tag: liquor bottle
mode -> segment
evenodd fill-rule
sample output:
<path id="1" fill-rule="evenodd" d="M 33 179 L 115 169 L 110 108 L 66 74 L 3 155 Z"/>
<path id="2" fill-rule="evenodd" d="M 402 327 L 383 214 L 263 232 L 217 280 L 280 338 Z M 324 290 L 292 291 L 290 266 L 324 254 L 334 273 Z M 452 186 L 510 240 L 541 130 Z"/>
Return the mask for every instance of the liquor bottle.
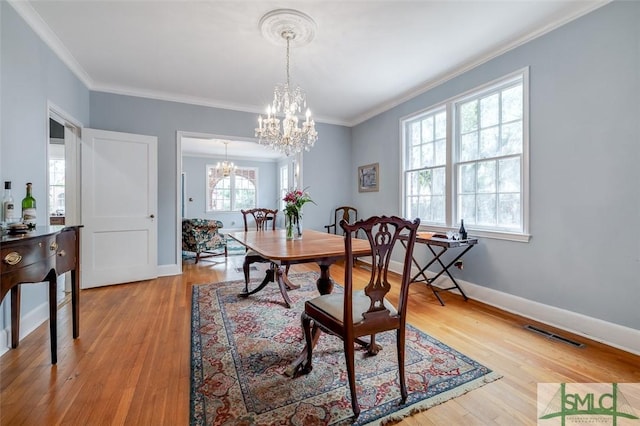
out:
<path id="1" fill-rule="evenodd" d="M 23 223 L 29 226 L 29 228 L 35 228 L 37 215 L 36 214 L 36 201 L 32 194 L 32 183 L 26 183 L 26 195 L 22 202 L 22 217 Z"/>
<path id="2" fill-rule="evenodd" d="M 5 181 L 4 184 L 5 189 L 2 204 L 2 221 L 8 225 L 16 222 L 18 218 L 16 217 L 15 210 L 15 206 L 13 198 L 11 194 L 11 181 Z"/>
<path id="3" fill-rule="evenodd" d="M 462 218 L 461 221 L 461 225 L 459 231 L 459 238 L 462 240 L 466 240 L 467 238 L 467 232 L 464 226 L 464 222 Z"/>

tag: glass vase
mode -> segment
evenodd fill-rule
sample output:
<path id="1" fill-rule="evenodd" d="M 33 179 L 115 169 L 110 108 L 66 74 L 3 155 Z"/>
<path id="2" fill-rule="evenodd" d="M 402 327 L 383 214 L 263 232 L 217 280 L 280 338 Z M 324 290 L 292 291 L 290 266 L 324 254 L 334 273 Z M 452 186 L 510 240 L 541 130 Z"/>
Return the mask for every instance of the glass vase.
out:
<path id="1" fill-rule="evenodd" d="M 286 240 L 298 240 L 302 238 L 302 230 L 301 215 L 286 215 L 285 225 L 286 233 Z"/>

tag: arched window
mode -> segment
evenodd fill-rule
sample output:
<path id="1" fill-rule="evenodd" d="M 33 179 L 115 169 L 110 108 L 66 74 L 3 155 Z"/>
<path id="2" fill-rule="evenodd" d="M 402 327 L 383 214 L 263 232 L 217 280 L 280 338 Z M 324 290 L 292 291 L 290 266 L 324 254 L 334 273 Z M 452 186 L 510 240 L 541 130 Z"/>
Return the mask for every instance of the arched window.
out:
<path id="1" fill-rule="evenodd" d="M 228 176 L 224 176 L 214 165 L 207 165 L 207 191 L 206 212 L 223 211 L 238 211 L 242 209 L 256 208 L 257 200 L 258 173 L 256 168 L 238 168 Z"/>

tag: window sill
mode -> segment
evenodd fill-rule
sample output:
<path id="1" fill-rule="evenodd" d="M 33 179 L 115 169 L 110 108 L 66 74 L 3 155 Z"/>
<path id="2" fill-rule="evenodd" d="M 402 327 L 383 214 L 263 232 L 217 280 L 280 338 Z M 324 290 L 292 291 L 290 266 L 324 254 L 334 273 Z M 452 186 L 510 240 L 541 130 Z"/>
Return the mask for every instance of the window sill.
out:
<path id="1" fill-rule="evenodd" d="M 467 231 L 469 235 L 475 237 L 493 239 L 517 242 L 521 242 L 528 243 L 531 238 L 530 234 L 513 233 L 496 231 L 480 230 L 474 230 L 472 229 Z M 424 231 L 440 233 L 445 233 L 452 230 L 457 231 L 456 229 L 446 227 L 430 226 L 425 226 L 424 229 L 420 229 L 420 231 Z"/>

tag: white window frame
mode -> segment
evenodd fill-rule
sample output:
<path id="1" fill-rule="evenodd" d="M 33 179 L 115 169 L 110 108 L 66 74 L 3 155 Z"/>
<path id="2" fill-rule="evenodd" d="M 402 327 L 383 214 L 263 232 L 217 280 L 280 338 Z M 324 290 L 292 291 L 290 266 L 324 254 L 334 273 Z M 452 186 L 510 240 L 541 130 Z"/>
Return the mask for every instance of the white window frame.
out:
<path id="1" fill-rule="evenodd" d="M 255 172 L 255 195 L 252 209 L 256 207 L 258 203 L 259 173 L 259 169 L 255 167 L 238 167 L 230 173 L 230 210 L 214 209 L 210 209 L 211 201 L 211 193 L 212 189 L 209 185 L 209 169 L 216 169 L 216 165 L 210 164 L 205 165 L 205 213 L 230 212 L 239 212 L 240 208 L 236 208 L 235 193 L 235 181 L 236 173 L 240 174 L 240 172 L 248 170 Z"/>
<path id="2" fill-rule="evenodd" d="M 283 211 L 286 205 L 284 198 L 289 189 L 289 164 L 284 164 L 279 167 L 279 184 L 280 192 L 279 190 L 280 195 L 279 206 L 280 210 Z"/>
<path id="3" fill-rule="evenodd" d="M 411 114 L 400 119 L 400 143 L 401 147 L 400 166 L 402 173 L 401 181 L 400 202 L 403 216 L 407 215 L 406 175 L 408 170 L 407 161 L 406 124 L 419 118 L 445 108 L 447 112 L 447 120 L 446 205 L 445 209 L 446 219 L 446 225 L 427 224 L 423 223 L 420 229 L 443 233 L 450 230 L 457 230 L 459 223 L 457 218 L 458 198 L 457 190 L 458 186 L 456 168 L 459 163 L 458 159 L 456 135 L 456 105 L 507 85 L 518 79 L 522 80 L 523 90 L 522 151 L 520 177 L 522 231 L 521 232 L 478 227 L 465 223 L 465 228 L 474 236 L 522 242 L 528 242 L 531 236 L 529 232 L 530 197 L 529 172 L 529 69 L 526 67 L 492 81 L 425 109 Z"/>

